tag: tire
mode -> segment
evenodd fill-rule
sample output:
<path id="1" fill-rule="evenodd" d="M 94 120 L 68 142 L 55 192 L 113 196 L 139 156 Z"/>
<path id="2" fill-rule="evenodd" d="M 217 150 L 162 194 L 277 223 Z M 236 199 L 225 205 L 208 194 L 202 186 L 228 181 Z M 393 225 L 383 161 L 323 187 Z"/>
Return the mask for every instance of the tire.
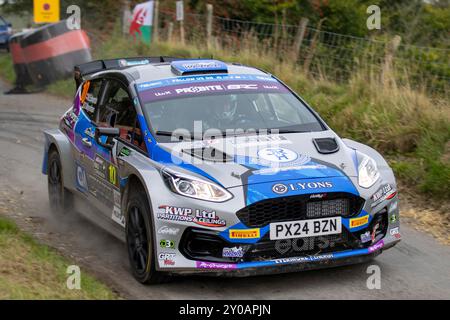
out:
<path id="1" fill-rule="evenodd" d="M 131 186 L 130 194 L 127 205 L 126 239 L 126 243 L 128 251 L 128 255 L 133 275 L 138 282 L 145 284 L 156 284 L 165 282 L 170 278 L 163 273 L 156 271 L 156 259 L 153 234 L 153 225 L 151 212 L 148 199 L 145 192 L 141 186 Z"/>
<path id="2" fill-rule="evenodd" d="M 47 166 L 48 188 L 48 192 L 50 207 L 53 211 L 58 213 L 65 214 L 70 210 L 72 201 L 71 195 L 69 191 L 65 189 L 63 181 L 63 174 L 62 167 L 60 159 L 59 154 L 56 150 L 53 149 L 49 151 Z"/>

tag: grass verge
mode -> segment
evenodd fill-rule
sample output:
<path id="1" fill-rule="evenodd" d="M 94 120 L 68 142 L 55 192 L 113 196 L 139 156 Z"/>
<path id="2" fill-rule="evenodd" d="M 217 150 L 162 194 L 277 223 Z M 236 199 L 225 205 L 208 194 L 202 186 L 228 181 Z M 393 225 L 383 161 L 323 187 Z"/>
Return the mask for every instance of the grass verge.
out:
<path id="1" fill-rule="evenodd" d="M 31 237 L 20 231 L 16 225 L 10 220 L 0 217 L 0 300 L 7 299 L 114 299 L 119 298 L 110 289 L 81 270 L 81 290 L 69 290 L 66 285 L 67 277 L 70 276 L 66 272 L 70 262 L 56 253 L 53 249 L 35 242 Z"/>
<path id="2" fill-rule="evenodd" d="M 13 67 L 12 61 L 9 54 L 0 54 L 0 77 L 9 82 L 9 83 L 13 83 L 15 80 L 15 75 Z"/>

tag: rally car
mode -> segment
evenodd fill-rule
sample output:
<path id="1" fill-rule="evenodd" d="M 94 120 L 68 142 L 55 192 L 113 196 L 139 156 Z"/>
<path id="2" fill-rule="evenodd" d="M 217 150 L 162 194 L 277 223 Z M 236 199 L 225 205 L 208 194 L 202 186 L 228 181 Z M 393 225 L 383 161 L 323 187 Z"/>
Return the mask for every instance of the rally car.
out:
<path id="1" fill-rule="evenodd" d="M 273 75 L 252 67 L 215 60 L 190 60 L 165 57 L 152 57 L 95 61 L 75 67 L 76 93 L 72 106 L 61 118 L 59 128 L 45 131 L 45 147 L 43 173 L 47 174 L 50 205 L 58 212 L 79 211 L 116 236 L 126 242 L 131 269 L 136 279 L 143 283 L 158 283 L 175 274 L 250 275 L 287 272 L 349 264 L 367 261 L 400 241 L 397 187 L 393 172 L 381 155 L 370 147 L 348 139 L 341 139 L 304 100 Z"/>

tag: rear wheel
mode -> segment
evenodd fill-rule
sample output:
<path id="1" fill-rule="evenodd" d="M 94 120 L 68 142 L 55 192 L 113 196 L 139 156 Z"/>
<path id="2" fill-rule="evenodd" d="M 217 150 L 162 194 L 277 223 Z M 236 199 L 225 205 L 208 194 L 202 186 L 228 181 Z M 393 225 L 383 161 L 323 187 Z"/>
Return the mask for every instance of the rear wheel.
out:
<path id="1" fill-rule="evenodd" d="M 48 183 L 48 190 L 49 200 L 50 206 L 52 210 L 61 213 L 65 213 L 69 210 L 70 206 L 71 196 L 69 191 L 64 188 L 63 180 L 62 167 L 59 155 L 56 150 L 50 150 L 48 157 L 47 169 Z"/>
<path id="2" fill-rule="evenodd" d="M 167 281 L 168 277 L 160 272 L 156 271 L 156 262 L 152 228 L 151 213 L 148 201 L 145 192 L 142 187 L 134 187 L 130 195 L 127 206 L 126 239 L 130 264 L 135 278 L 140 282 L 146 284 L 154 284 Z"/>

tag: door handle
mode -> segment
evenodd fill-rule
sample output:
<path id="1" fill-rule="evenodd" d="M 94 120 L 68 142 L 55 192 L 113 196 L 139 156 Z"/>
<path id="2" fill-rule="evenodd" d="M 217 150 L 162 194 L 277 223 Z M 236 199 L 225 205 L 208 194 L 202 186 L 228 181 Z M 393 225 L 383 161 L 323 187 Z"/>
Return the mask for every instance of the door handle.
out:
<path id="1" fill-rule="evenodd" d="M 87 147 L 90 148 L 92 147 L 92 142 L 88 139 L 90 138 L 83 138 L 82 140 L 82 144 Z"/>

